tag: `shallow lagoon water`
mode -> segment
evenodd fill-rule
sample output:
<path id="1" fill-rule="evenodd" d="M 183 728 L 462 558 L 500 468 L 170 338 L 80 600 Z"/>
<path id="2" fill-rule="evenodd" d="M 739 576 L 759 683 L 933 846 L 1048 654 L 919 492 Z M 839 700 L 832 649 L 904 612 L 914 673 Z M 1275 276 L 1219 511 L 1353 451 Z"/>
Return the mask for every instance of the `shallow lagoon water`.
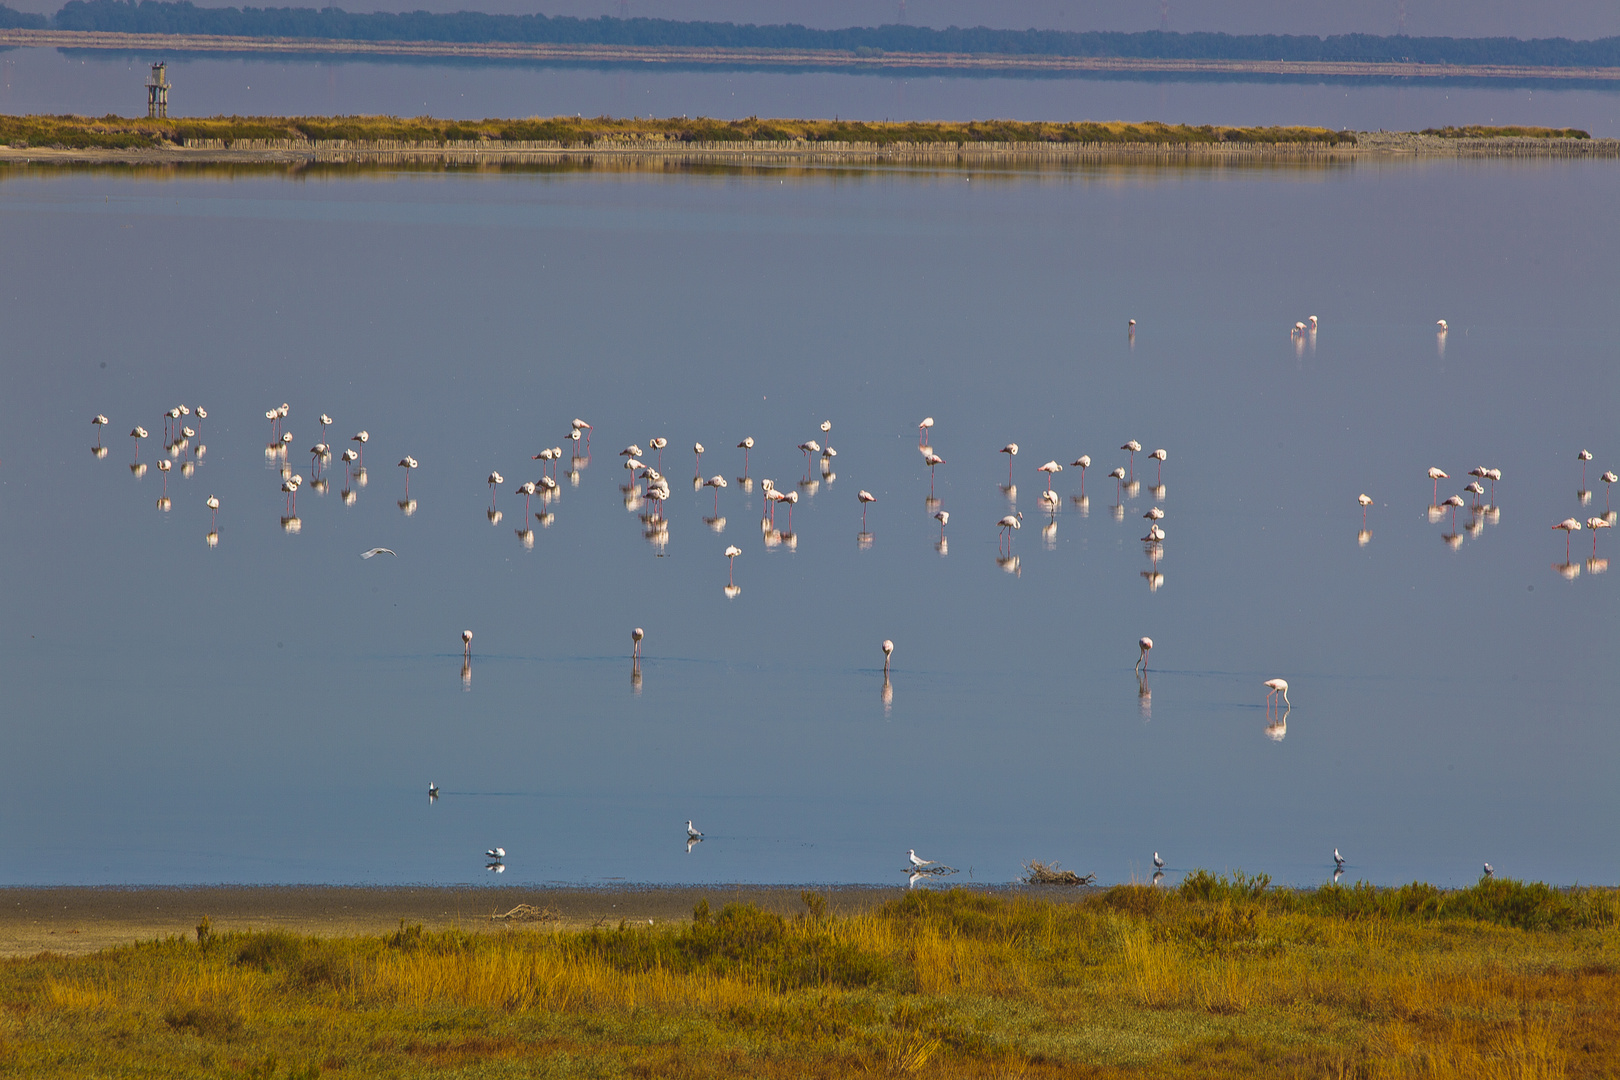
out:
<path id="1" fill-rule="evenodd" d="M 1575 534 L 1573 581 L 1554 520 L 1603 512 L 1600 472 L 1617 466 L 1613 248 L 1620 226 L 1612 164 L 1423 162 L 1309 169 L 862 170 L 171 175 L 13 170 L 0 178 L 0 373 L 11 409 L 0 445 L 0 593 L 3 609 L 3 883 L 458 882 L 484 879 L 483 848 L 507 848 L 504 882 L 897 881 L 907 847 L 961 869 L 960 880 L 1008 881 L 1030 857 L 1115 880 L 1146 877 L 1157 849 L 1173 871 L 1242 868 L 1301 885 L 1325 880 L 1337 845 L 1354 879 L 1467 883 L 1486 859 L 1512 877 L 1608 883 L 1619 877 L 1614 576 L 1585 565 L 1591 535 Z M 285 400 L 299 474 L 329 412 L 339 439 L 365 427 L 367 483 L 345 507 L 340 461 L 324 495 L 305 484 L 291 535 L 263 411 Z M 793 509 L 796 546 L 763 544 L 760 491 L 738 485 L 747 434 L 752 477 L 797 482 L 809 437 L 838 448 L 833 473 Z M 590 460 L 524 546 L 521 483 L 578 416 L 594 423 Z M 662 435 L 673 490 L 662 547 L 624 503 L 620 448 Z M 167 407 L 205 405 L 193 475 L 133 476 L 132 424 L 149 429 L 139 460 L 156 463 Z M 1474 464 L 1500 466 L 1496 514 L 1430 521 L 1431 464 L 1459 491 Z M 1118 521 L 1111 470 L 1129 438 L 1169 450 L 1159 499 L 1144 451 Z M 1016 573 L 997 558 L 1008 440 L 1018 441 Z M 1047 537 L 1037 464 L 1091 454 L 1083 513 L 1076 469 L 1056 475 L 1063 502 Z M 915 425 L 932 415 L 938 504 L 952 513 L 943 555 Z M 713 493 L 689 488 L 693 440 L 708 446 L 702 473 L 731 477 L 712 530 Z M 1286 738 L 1269 735 L 1262 679 L 1291 682 Z M 1162 560 L 1143 550 L 1148 506 L 1165 508 Z M 1132 670 L 1141 634 L 1155 638 L 1146 699 Z M 632 685 L 629 628 L 646 627 L 640 685 Z M 891 702 L 883 701 L 881 639 L 896 641 Z M 106 458 L 92 456 L 94 413 L 109 415 Z M 476 631 L 469 684 L 462 683 L 461 629 Z M 221 498 L 217 548 L 207 546 L 209 493 Z M 727 599 L 725 545 L 736 543 L 737 596 Z M 1288 334 L 1308 314 L 1322 319 L 1314 342 Z M 505 474 L 492 527 L 486 473 Z M 862 547 L 858 489 L 875 493 Z M 1583 446 L 1593 503 L 1578 504 Z M 415 513 L 401 514 L 406 453 Z M 1375 497 L 1361 545 L 1360 491 Z M 686 818 L 708 835 L 687 852 Z"/>

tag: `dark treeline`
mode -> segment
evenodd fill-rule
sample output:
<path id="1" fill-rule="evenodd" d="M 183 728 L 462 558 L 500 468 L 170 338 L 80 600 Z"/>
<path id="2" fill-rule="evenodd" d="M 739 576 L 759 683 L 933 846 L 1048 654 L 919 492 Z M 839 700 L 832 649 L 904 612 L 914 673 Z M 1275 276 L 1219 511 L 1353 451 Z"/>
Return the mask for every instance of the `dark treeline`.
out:
<path id="1" fill-rule="evenodd" d="M 1620 66 L 1620 36 L 1588 41 L 1566 39 L 1460 38 L 1359 35 L 1312 36 L 1145 32 L 1134 33 L 958 28 L 939 29 L 902 25 L 821 30 L 795 25 L 756 25 L 647 19 L 548 17 L 544 15 L 434 14 L 423 12 L 358 14 L 335 8 L 199 8 L 188 2 L 71 0 L 52 17 L 22 13 L 0 4 L 0 26 L 84 31 L 366 40 L 535 43 L 982 54 L 1219 60 L 1366 61 L 1549 66 Z"/>

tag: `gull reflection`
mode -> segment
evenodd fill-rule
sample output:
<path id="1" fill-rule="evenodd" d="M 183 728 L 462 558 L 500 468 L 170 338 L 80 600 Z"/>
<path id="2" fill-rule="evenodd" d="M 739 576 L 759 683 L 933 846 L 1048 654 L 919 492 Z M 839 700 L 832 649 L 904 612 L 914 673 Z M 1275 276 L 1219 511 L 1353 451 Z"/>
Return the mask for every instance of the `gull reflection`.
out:
<path id="1" fill-rule="evenodd" d="M 1265 729 L 1265 733 L 1271 740 L 1279 742 L 1283 740 L 1287 733 L 1287 719 L 1292 707 L 1290 707 L 1270 721 Z"/>
<path id="2" fill-rule="evenodd" d="M 499 874 L 505 872 L 505 868 L 504 863 L 498 862 L 488 862 L 486 865 L 486 870 Z"/>
<path id="3" fill-rule="evenodd" d="M 1163 871 L 1156 869 L 1151 879 L 1151 884 L 1154 886 L 1161 886 L 1165 875 Z"/>
<path id="4" fill-rule="evenodd" d="M 1332 880 L 1334 884 L 1338 884 L 1344 873 L 1344 870 L 1342 866 L 1336 866 L 1336 867 L 1332 875 Z"/>
<path id="5" fill-rule="evenodd" d="M 690 854 L 694 847 L 703 841 L 702 835 L 689 835 L 685 841 L 686 849 L 686 853 Z"/>
<path id="6" fill-rule="evenodd" d="M 514 529 L 515 534 L 522 544 L 525 549 L 532 550 L 535 542 L 535 534 L 532 528 L 526 529 Z"/>

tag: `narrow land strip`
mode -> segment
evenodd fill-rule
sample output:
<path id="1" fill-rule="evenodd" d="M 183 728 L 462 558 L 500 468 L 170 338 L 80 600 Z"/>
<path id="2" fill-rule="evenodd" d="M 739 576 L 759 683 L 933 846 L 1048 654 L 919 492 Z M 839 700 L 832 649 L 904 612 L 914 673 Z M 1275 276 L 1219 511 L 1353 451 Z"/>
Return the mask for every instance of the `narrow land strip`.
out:
<path id="1" fill-rule="evenodd" d="M 0 30 L 0 45 L 101 50 L 132 50 L 173 53 L 190 52 L 465 58 L 545 62 L 624 63 L 873 70 L 904 69 L 1021 73 L 1140 73 L 1401 79 L 1438 79 L 1620 81 L 1620 68 L 1449 64 L 1404 62 L 1220 60 L 941 53 L 489 42 L 378 41 L 203 35 L 181 35 L 21 29 Z"/>

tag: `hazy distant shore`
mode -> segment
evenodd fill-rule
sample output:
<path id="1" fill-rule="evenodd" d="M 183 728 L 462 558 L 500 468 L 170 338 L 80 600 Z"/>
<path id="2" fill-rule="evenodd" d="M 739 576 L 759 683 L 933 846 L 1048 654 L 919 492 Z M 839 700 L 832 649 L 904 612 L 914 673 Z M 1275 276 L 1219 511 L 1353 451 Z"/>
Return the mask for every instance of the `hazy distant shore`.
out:
<path id="1" fill-rule="evenodd" d="M 119 148 L 42 146 L 0 147 L 0 163 L 146 165 L 429 163 L 488 165 L 589 163 L 600 165 L 647 163 L 758 166 L 805 164 L 1057 165 L 1102 162 L 1329 162 L 1376 158 L 1620 158 L 1620 140 L 1553 138 L 1443 138 L 1419 133 L 1355 133 L 1354 143 L 1247 142 L 1181 143 L 1139 142 L 1075 143 L 1033 142 L 863 142 L 780 140 L 702 142 L 651 138 L 606 139 L 583 145 L 541 141 L 472 141 L 242 139 L 234 140 L 187 139 L 184 145 Z"/>

